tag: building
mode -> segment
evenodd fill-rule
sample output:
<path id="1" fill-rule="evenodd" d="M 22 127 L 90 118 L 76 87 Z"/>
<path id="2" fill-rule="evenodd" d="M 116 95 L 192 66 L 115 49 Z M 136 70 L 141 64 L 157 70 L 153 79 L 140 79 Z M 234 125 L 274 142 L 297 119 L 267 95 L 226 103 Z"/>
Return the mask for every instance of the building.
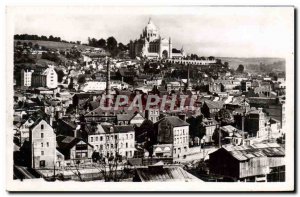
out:
<path id="1" fill-rule="evenodd" d="M 204 138 L 205 143 L 213 143 L 214 141 L 212 137 L 215 131 L 219 124 L 215 119 L 211 118 L 204 118 L 202 123 L 201 123 L 204 128 L 205 132 L 205 140 Z"/>
<path id="2" fill-rule="evenodd" d="M 159 109 L 154 108 L 150 108 L 150 109 L 145 110 L 145 118 L 148 120 L 153 121 L 151 122 L 156 123 L 159 119 L 160 113 Z"/>
<path id="3" fill-rule="evenodd" d="M 268 135 L 268 131 L 266 129 L 266 124 L 267 122 L 265 113 L 262 110 L 262 108 L 257 108 L 259 109 L 251 109 L 251 110 L 247 112 L 245 123 L 245 131 L 246 131 L 252 136 L 261 137 L 266 136 Z"/>
<path id="4" fill-rule="evenodd" d="M 216 114 L 218 112 L 223 108 L 224 102 L 220 101 L 214 101 L 206 100 L 203 105 L 201 109 L 201 111 L 204 116 L 208 118 L 213 118 Z"/>
<path id="5" fill-rule="evenodd" d="M 171 38 L 167 39 L 165 38 L 161 38 L 160 33 L 159 35 L 159 30 L 154 24 L 150 18 L 147 25 L 144 29 L 142 33 L 140 36 L 140 38 L 134 41 L 130 41 L 130 55 L 132 58 L 141 57 L 145 57 L 151 59 L 166 59 L 170 58 L 170 60 L 173 56 L 173 53 L 172 42 Z M 181 58 L 185 56 L 183 49 L 178 53 L 176 54 L 176 58 Z"/>
<path id="6" fill-rule="evenodd" d="M 44 168 L 52 168 L 55 164 L 56 166 L 56 158 L 58 154 L 58 152 L 56 149 L 56 135 L 52 126 L 42 119 L 37 119 L 34 124 L 30 126 L 29 139 L 29 140 L 31 147 L 31 167 L 35 169 Z"/>
<path id="7" fill-rule="evenodd" d="M 92 157 L 93 147 L 92 145 L 79 138 L 68 136 L 59 135 L 56 139 L 57 143 L 57 147 L 58 151 L 64 155 L 64 160 L 83 160 L 88 159 Z"/>
<path id="8" fill-rule="evenodd" d="M 189 124 L 186 122 L 175 116 L 168 116 L 161 119 L 153 125 L 157 133 L 155 145 L 153 145 L 153 152 L 154 156 L 168 157 L 179 158 L 187 154 L 189 149 Z"/>
<path id="9" fill-rule="evenodd" d="M 46 87 L 52 89 L 57 88 L 58 84 L 58 76 L 55 70 L 54 71 L 54 66 L 50 65 L 49 65 L 47 69 L 41 72 L 34 72 L 32 76 L 32 86 L 35 87 Z"/>
<path id="10" fill-rule="evenodd" d="M 135 146 L 135 132 L 133 127 L 129 125 L 102 125 L 98 124 L 97 127 L 96 131 L 92 133 L 89 133 L 88 139 L 88 143 L 92 145 L 93 146 L 95 151 L 100 153 L 101 154 L 106 157 L 112 156 L 116 156 L 117 153 L 122 156 L 128 158 L 130 158 L 134 156 Z"/>
<path id="11" fill-rule="evenodd" d="M 251 81 L 241 81 L 241 90 L 242 92 L 246 92 L 250 89 L 248 88 L 251 88 Z"/>
<path id="12" fill-rule="evenodd" d="M 23 86 L 30 87 L 32 82 L 32 75 L 34 71 L 32 70 L 26 70 L 22 69 L 21 72 L 21 86 Z"/>
<path id="13" fill-rule="evenodd" d="M 277 170 L 285 166 L 285 152 L 284 148 L 279 145 L 275 143 L 270 143 L 268 144 L 255 144 L 247 146 L 235 146 L 231 145 L 225 146 L 212 153 L 209 154 L 209 170 L 211 174 L 223 177 L 224 178 L 228 178 L 232 181 L 253 182 L 267 182 L 273 171 Z M 274 181 L 284 181 L 284 173 L 279 180 L 271 180 Z"/>
<path id="14" fill-rule="evenodd" d="M 82 91 L 86 92 L 95 91 L 104 91 L 106 88 L 106 82 L 104 81 L 100 82 L 102 81 L 89 81 L 85 83 L 82 87 Z"/>

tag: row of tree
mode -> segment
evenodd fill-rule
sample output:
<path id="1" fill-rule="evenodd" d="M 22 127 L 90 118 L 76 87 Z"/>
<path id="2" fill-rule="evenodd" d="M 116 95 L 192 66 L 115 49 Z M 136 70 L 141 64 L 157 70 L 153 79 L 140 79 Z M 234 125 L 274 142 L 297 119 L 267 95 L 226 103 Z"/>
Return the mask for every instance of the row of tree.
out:
<path id="1" fill-rule="evenodd" d="M 41 36 L 36 35 L 22 34 L 16 34 L 15 36 L 14 34 L 14 39 L 17 40 L 36 40 L 49 41 L 53 41 L 60 42 L 61 40 L 61 38 L 59 37 L 55 37 L 51 35 L 48 37 L 43 35 Z"/>
<path id="2" fill-rule="evenodd" d="M 98 40 L 95 38 L 88 38 L 88 44 L 89 46 L 102 48 L 108 50 L 111 54 L 113 56 L 117 56 L 119 53 L 128 49 L 128 45 L 124 45 L 124 44 L 120 42 L 119 44 L 118 42 L 115 38 L 111 36 L 112 37 L 107 38 L 106 40 L 102 38 Z"/>

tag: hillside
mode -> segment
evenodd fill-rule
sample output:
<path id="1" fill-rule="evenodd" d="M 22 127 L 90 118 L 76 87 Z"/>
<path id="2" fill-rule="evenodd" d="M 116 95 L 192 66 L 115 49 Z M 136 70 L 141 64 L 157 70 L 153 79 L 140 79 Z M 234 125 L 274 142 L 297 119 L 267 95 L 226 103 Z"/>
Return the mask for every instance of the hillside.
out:
<path id="1" fill-rule="evenodd" d="M 251 71 L 258 72 L 264 72 L 281 71 L 285 71 L 285 59 L 283 58 L 243 58 L 225 57 L 217 57 L 223 61 L 221 62 L 228 62 L 230 67 L 230 68 L 235 69 L 241 64 L 245 66 L 245 70 L 251 72 Z"/>
<path id="2" fill-rule="evenodd" d="M 95 48 L 93 47 L 83 45 L 79 45 L 75 44 L 60 42 L 48 41 L 32 40 L 14 40 L 15 43 L 19 41 L 22 43 L 27 42 L 25 43 L 31 42 L 34 44 L 32 45 L 38 44 L 39 46 L 43 46 L 50 49 L 58 49 L 58 50 L 62 49 L 62 50 L 71 48 L 76 45 L 78 49 L 83 50 L 85 50 L 87 48 Z"/>

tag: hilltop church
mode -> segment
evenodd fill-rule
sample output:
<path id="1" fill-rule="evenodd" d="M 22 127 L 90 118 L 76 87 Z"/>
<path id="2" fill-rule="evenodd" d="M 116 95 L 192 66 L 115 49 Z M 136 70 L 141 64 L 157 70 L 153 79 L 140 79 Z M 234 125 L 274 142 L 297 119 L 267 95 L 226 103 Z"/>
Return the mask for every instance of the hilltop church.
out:
<path id="1" fill-rule="evenodd" d="M 140 36 L 140 38 L 134 41 L 130 41 L 130 54 L 131 58 L 142 57 L 144 57 L 150 59 L 181 59 L 185 57 L 185 53 L 183 49 L 179 50 L 172 48 L 172 42 L 171 38 L 167 39 L 165 38 L 161 38 L 160 33 L 159 35 L 159 30 L 154 24 L 150 18 L 148 23 L 146 27 L 144 28 L 142 33 Z"/>

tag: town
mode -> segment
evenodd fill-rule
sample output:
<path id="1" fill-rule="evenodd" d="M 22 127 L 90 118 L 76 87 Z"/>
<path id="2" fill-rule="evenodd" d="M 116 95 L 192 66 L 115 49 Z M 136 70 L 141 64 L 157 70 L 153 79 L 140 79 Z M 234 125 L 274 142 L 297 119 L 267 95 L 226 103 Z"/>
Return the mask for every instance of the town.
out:
<path id="1" fill-rule="evenodd" d="M 164 28 L 159 29 L 150 17 L 141 33 L 127 44 L 120 43 L 113 37 L 103 39 L 89 38 L 86 44 L 76 41 L 69 42 L 53 36 L 42 36 L 23 34 L 14 36 L 14 115 L 13 120 L 14 166 L 14 179 L 43 179 L 47 181 L 90 181 L 123 182 L 195 181 L 202 182 L 285 182 L 285 177 L 285 94 L 285 71 L 263 69 L 268 66 L 261 63 L 256 67 L 260 70 L 250 69 L 255 66 L 239 64 L 235 69 L 230 62 L 218 57 L 187 53 L 183 47 L 174 48 L 172 38 L 163 38 L 160 33 Z M 282 63 L 273 61 L 274 65 Z"/>

